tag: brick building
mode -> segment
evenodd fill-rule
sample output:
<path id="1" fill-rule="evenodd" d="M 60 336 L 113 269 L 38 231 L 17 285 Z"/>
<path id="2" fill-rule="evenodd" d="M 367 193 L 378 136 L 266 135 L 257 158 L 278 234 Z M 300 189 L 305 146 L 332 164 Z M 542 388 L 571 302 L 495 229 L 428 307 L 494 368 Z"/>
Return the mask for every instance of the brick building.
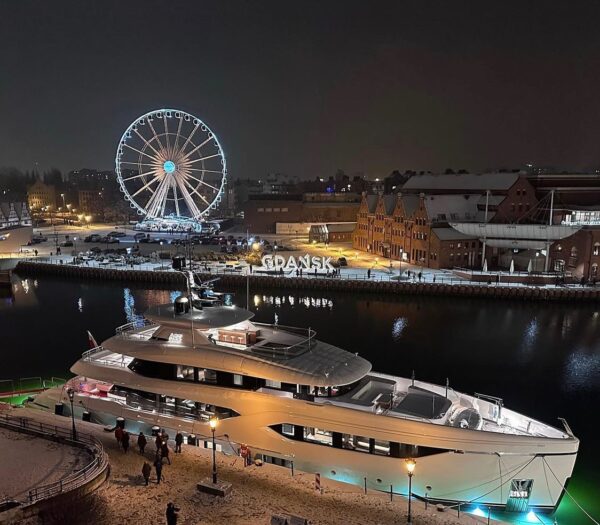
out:
<path id="1" fill-rule="evenodd" d="M 47 206 L 56 207 L 56 190 L 54 186 L 46 184 L 38 180 L 33 185 L 28 188 L 27 196 L 28 206 L 32 211 L 40 209 Z"/>
<path id="2" fill-rule="evenodd" d="M 450 228 L 439 209 L 443 209 L 457 217 L 472 213 L 475 217 L 477 213 L 477 198 L 452 195 L 448 196 L 404 195 L 399 194 L 383 195 L 368 195 L 364 194 L 357 216 L 357 224 L 353 238 L 354 248 L 394 260 L 401 260 L 413 264 L 437 269 L 457 266 L 464 267 L 474 267 L 481 252 L 481 246 L 478 239 L 464 235 Z"/>

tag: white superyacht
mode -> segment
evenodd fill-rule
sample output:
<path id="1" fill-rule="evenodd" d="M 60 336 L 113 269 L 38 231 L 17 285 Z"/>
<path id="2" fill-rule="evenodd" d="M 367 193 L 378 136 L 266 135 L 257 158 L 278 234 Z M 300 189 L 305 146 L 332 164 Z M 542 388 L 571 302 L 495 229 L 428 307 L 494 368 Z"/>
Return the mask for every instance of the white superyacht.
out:
<path id="1" fill-rule="evenodd" d="M 436 502 L 487 505 L 508 510 L 552 510 L 557 507 L 574 469 L 579 443 L 564 420 L 562 430 L 505 408 L 499 398 L 459 393 L 447 387 L 374 372 L 368 360 L 317 339 L 315 331 L 253 322 L 253 313 L 230 303 L 230 297 L 213 291 L 211 283 L 196 284 L 192 273 L 188 274 L 188 291 L 169 305 L 154 306 L 145 315 L 143 323 L 131 323 L 117 328 L 116 334 L 82 356 L 71 369 L 76 376 L 65 387 L 49 390 L 35 397 L 34 406 L 52 410 L 57 401 L 69 406 L 67 387 L 75 389 L 75 415 L 80 418 L 85 410 L 95 422 L 114 426 L 117 416 L 125 419 L 127 430 L 149 432 L 154 426 L 196 437 L 205 446 L 210 446 L 210 418 L 218 418 L 217 448 L 225 453 L 237 453 L 242 445 L 254 458 L 308 472 L 385 491 L 407 493 L 406 459 L 414 459 L 417 465 L 412 483 L 412 494 Z"/>

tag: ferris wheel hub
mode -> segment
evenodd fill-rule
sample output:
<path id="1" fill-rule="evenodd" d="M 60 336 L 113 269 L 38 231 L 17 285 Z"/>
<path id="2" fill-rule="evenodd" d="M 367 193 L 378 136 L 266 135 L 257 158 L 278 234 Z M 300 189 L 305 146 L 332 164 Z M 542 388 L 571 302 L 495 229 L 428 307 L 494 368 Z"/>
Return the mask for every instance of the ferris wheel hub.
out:
<path id="1" fill-rule="evenodd" d="M 169 174 L 174 172 L 176 170 L 176 166 L 174 162 L 170 160 L 166 160 L 168 161 L 164 162 L 163 167 L 164 171 Z"/>

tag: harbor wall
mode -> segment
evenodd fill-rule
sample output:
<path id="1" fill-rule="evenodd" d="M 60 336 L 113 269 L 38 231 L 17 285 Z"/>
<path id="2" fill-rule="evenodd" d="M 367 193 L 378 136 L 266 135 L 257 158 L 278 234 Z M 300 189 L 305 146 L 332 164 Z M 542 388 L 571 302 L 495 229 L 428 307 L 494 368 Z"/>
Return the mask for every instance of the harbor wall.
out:
<path id="1" fill-rule="evenodd" d="M 248 277 L 253 289 L 265 289 L 314 291 L 333 291 L 337 292 L 445 296 L 494 298 L 515 300 L 550 301 L 600 301 L 600 288 L 577 288 L 521 286 L 509 286 L 481 284 L 456 284 L 358 280 L 321 277 L 317 278 L 252 275 Z M 21 261 L 17 266 L 16 270 L 19 275 L 28 276 L 49 275 L 86 280 L 106 280 L 127 283 L 136 282 L 169 285 L 182 289 L 185 285 L 185 276 L 178 272 L 111 269 Z M 198 275 L 203 279 L 219 277 L 221 286 L 238 288 L 246 286 L 246 275 L 228 274 L 203 273 Z"/>

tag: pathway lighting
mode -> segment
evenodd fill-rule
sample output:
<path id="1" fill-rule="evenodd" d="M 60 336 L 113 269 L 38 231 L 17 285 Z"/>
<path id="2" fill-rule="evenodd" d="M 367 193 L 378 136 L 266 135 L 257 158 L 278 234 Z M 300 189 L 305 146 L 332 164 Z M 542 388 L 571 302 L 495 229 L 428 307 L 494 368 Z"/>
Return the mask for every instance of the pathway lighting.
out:
<path id="1" fill-rule="evenodd" d="M 407 524 L 412 524 L 412 511 L 411 507 L 412 491 L 412 479 L 416 465 L 416 460 L 409 458 L 405 460 L 408 476 L 409 481 L 408 500 L 408 515 Z"/>

